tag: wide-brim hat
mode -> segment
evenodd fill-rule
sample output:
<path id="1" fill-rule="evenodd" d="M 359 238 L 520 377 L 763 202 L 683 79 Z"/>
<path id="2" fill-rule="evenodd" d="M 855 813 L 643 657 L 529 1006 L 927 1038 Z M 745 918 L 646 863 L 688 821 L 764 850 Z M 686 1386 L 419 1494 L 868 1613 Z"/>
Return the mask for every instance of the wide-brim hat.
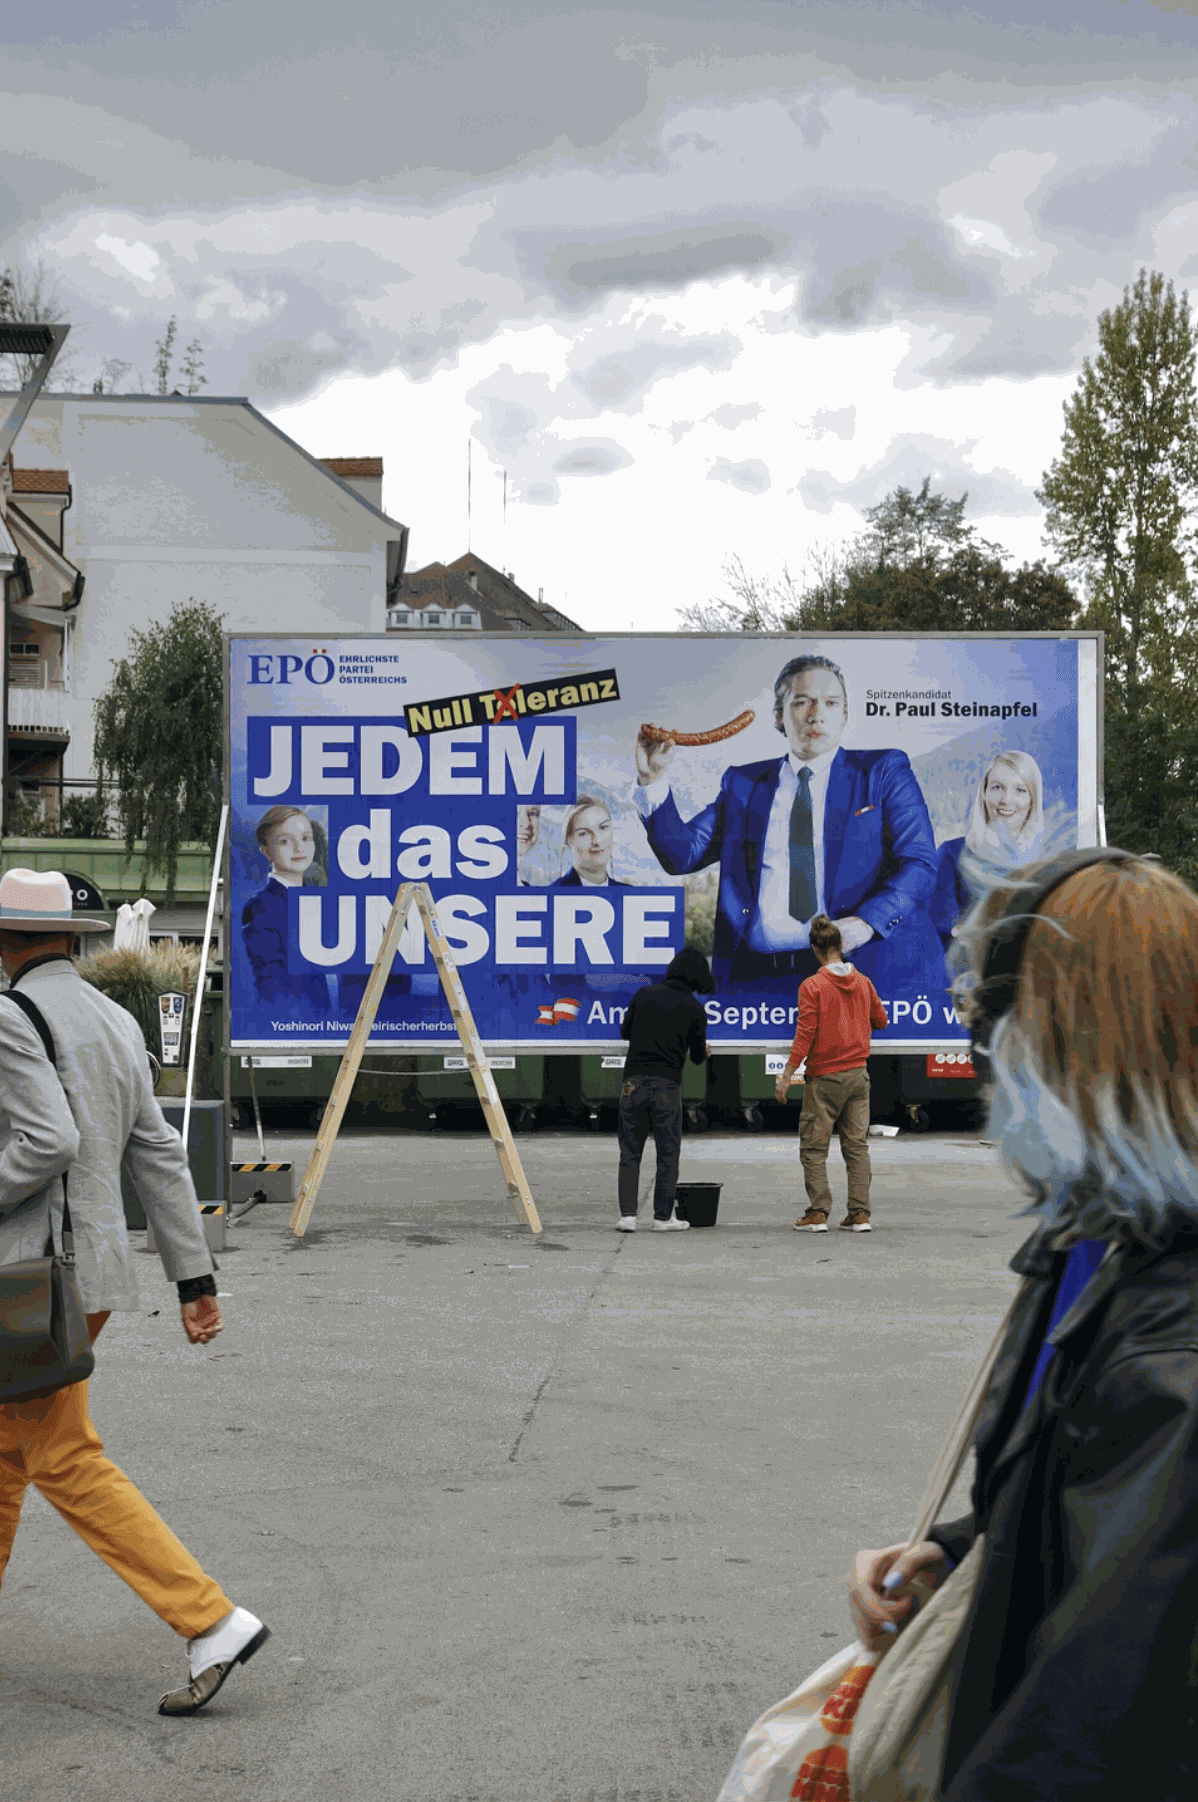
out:
<path id="1" fill-rule="evenodd" d="M 8 870 L 0 879 L 0 929 L 8 927 L 15 931 L 92 933 L 112 931 L 110 924 L 103 920 L 73 912 L 71 888 L 65 875 L 60 872 L 16 868 Z"/>

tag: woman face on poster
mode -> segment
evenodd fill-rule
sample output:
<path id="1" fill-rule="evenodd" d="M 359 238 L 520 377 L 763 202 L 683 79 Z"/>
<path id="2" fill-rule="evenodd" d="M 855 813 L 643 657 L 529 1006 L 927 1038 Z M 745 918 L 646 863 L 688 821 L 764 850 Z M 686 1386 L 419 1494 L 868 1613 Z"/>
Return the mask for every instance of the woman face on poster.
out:
<path id="1" fill-rule="evenodd" d="M 1000 763 L 995 765 L 987 779 L 983 791 L 983 803 L 988 823 L 997 820 L 1003 824 L 1013 837 L 1018 837 L 1025 827 L 1030 814 L 1033 800 L 1032 791 L 1008 764 Z"/>
<path id="2" fill-rule="evenodd" d="M 967 848 L 976 855 L 1021 863 L 1029 861 L 1039 854 L 1044 829 L 1042 776 L 1036 760 L 1022 751 L 1001 751 L 991 761 L 979 783 L 966 842 Z"/>
<path id="3" fill-rule="evenodd" d="M 270 862 L 272 874 L 286 885 L 302 885 L 304 877 L 313 864 L 316 853 L 315 836 L 310 818 L 299 809 L 272 808 L 259 824 L 257 838 L 264 854 Z"/>
<path id="4" fill-rule="evenodd" d="M 569 815 L 564 832 L 565 847 L 571 858 L 574 869 L 581 879 L 592 884 L 605 883 L 608 878 L 613 846 L 613 823 L 607 807 L 601 803 L 584 801 Z"/>

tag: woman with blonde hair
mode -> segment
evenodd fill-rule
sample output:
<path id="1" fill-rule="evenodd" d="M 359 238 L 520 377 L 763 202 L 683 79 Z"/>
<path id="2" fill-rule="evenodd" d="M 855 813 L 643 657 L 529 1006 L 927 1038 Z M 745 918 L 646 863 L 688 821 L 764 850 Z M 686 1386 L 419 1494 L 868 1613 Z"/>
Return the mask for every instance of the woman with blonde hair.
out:
<path id="1" fill-rule="evenodd" d="M 974 1802 L 1006 1796 L 1062 1802 L 1134 1793 L 1146 1784 L 1155 1802 L 1187 1802 L 1198 1790 L 1198 898 L 1156 861 L 1116 851 L 1069 852 L 994 887 L 959 931 L 957 996 L 992 1083 L 991 1129 L 1039 1224 L 1011 1264 L 1023 1279 L 976 1431 L 971 1510 L 959 1520 L 938 1523 L 920 1545 L 859 1553 L 850 1602 L 865 1644 L 884 1646 L 913 1606 L 889 1595 L 919 1570 L 964 1586 L 965 1625 L 955 1643 L 936 1796 L 939 1802 Z"/>
<path id="2" fill-rule="evenodd" d="M 561 887 L 628 886 L 613 876 L 610 870 L 614 833 L 612 817 L 607 805 L 593 797 L 582 796 L 568 814 L 563 830 L 563 852 L 571 858 L 571 868 L 550 886 Z"/>
<path id="3" fill-rule="evenodd" d="M 1001 750 L 992 757 L 977 784 L 966 834 L 943 843 L 938 850 L 937 883 L 927 907 L 943 943 L 948 945 L 955 923 L 984 889 L 1006 872 L 1036 861 L 1042 854 L 1044 834 L 1043 779 L 1038 763 L 1030 754 L 1017 750 Z"/>

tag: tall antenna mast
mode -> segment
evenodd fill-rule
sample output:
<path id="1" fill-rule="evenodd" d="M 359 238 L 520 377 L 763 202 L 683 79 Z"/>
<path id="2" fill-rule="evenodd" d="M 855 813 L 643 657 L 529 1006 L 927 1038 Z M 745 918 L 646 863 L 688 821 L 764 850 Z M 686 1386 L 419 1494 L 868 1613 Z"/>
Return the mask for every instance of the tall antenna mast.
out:
<path id="1" fill-rule="evenodd" d="M 468 531 L 468 553 L 471 548 L 472 489 L 472 437 L 468 437 L 468 468 L 467 491 Z"/>

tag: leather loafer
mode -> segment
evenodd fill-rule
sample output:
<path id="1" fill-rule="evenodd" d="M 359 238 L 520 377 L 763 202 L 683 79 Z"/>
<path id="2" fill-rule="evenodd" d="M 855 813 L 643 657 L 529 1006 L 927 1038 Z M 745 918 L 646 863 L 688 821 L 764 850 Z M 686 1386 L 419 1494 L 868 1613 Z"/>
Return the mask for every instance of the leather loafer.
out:
<path id="1" fill-rule="evenodd" d="M 246 1662 L 270 1638 L 270 1630 L 257 1618 L 242 1608 L 236 1608 L 208 1633 L 187 1642 L 192 1681 L 186 1687 L 166 1693 L 160 1700 L 158 1711 L 161 1715 L 176 1716 L 193 1714 L 206 1705 L 217 1693 L 235 1666 Z"/>

